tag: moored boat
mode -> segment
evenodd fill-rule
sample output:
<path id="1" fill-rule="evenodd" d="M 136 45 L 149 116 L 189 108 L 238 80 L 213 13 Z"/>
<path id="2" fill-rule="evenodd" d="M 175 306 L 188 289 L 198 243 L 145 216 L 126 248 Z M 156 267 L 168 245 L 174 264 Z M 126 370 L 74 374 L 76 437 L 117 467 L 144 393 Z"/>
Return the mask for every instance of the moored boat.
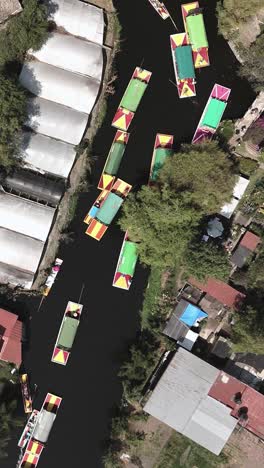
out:
<path id="1" fill-rule="evenodd" d="M 36 468 L 39 461 L 40 456 L 48 440 L 49 435 L 55 420 L 59 408 L 62 400 L 62 398 L 48 392 L 44 401 L 41 409 L 38 414 L 37 419 L 23 455 L 19 463 L 18 468 Z"/>
<path id="2" fill-rule="evenodd" d="M 221 120 L 227 104 L 231 89 L 218 84 L 215 84 L 210 95 L 192 140 L 192 143 L 201 143 L 205 139 L 211 139 L 218 127 Z"/>
<path id="3" fill-rule="evenodd" d="M 124 154 L 129 137 L 129 133 L 118 130 L 117 131 L 110 149 L 106 162 L 99 181 L 98 185 L 98 189 L 102 190 L 106 190 L 110 191 L 115 181 L 115 176 L 116 176 Z"/>
<path id="4" fill-rule="evenodd" d="M 65 310 L 61 325 L 56 341 L 53 352 L 51 361 L 58 364 L 65 365 L 67 364 L 72 348 L 79 324 L 82 311 L 83 305 L 70 301 L 69 301 Z"/>
<path id="5" fill-rule="evenodd" d="M 157 134 L 155 140 L 152 158 L 150 172 L 149 180 L 149 184 L 155 182 L 158 176 L 158 172 L 162 167 L 167 157 L 171 156 L 173 153 L 173 142 L 174 138 L 172 135 L 162 134 Z"/>
<path id="6" fill-rule="evenodd" d="M 195 82 L 195 72 L 193 62 L 193 58 L 191 45 L 188 42 L 187 33 L 180 33 L 178 34 L 174 34 L 170 36 L 170 42 L 174 69 L 176 81 L 179 97 L 182 98 L 192 97 L 196 95 Z"/>
<path id="7" fill-rule="evenodd" d="M 185 30 L 188 36 L 188 40 L 192 47 L 193 53 L 193 59 L 195 68 L 199 68 L 209 66 L 210 64 L 208 52 L 208 42 L 204 22 L 203 14 L 198 1 L 197 1 L 181 5 L 183 19 Z"/>
<path id="8" fill-rule="evenodd" d="M 36 424 L 39 412 L 38 410 L 34 409 L 31 414 L 28 420 L 27 421 L 20 438 L 18 442 L 18 446 L 21 448 L 24 448 L 28 442 L 31 435 Z"/>
<path id="9" fill-rule="evenodd" d="M 123 242 L 121 248 L 113 281 L 113 286 L 125 290 L 129 290 L 132 282 L 135 270 L 138 257 L 137 248 L 137 243 L 131 241 L 128 235 L 128 231 L 126 231 Z"/>
<path id="10" fill-rule="evenodd" d="M 31 396 L 29 383 L 28 374 L 21 374 L 20 377 L 21 390 L 23 402 L 24 410 L 25 413 L 31 413 L 32 411 L 32 400 Z"/>
<path id="11" fill-rule="evenodd" d="M 150 3 L 156 11 L 161 17 L 164 20 L 170 17 L 170 15 L 168 11 L 163 2 L 161 2 L 158 0 L 149 0 Z"/>
<path id="12" fill-rule="evenodd" d="M 52 267 L 51 271 L 45 283 L 43 292 L 43 296 L 47 296 L 48 295 L 60 270 L 63 260 L 59 258 L 56 258 L 53 266 Z"/>
<path id="13" fill-rule="evenodd" d="M 127 131 L 144 94 L 148 86 L 152 73 L 139 67 L 136 67 L 131 78 L 115 115 L 111 125 L 123 131 Z"/>
<path id="14" fill-rule="evenodd" d="M 125 182 L 120 179 L 117 179 L 110 192 L 108 191 L 103 191 L 103 197 L 98 197 L 92 208 L 89 212 L 85 219 L 87 219 L 89 224 L 86 233 L 88 235 L 99 241 L 103 236 L 116 215 L 132 187 L 131 185 Z M 92 212 L 93 207 L 95 207 L 96 211 Z"/>

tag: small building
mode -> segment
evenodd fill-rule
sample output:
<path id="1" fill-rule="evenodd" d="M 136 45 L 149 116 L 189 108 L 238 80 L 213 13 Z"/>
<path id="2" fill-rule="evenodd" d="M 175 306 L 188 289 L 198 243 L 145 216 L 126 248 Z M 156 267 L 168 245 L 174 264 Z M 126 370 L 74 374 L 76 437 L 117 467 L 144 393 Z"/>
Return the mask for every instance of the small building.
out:
<path id="1" fill-rule="evenodd" d="M 229 285 L 219 280 L 212 278 L 207 279 L 206 283 L 201 283 L 194 278 L 190 278 L 189 281 L 191 284 L 197 287 L 202 291 L 208 294 L 222 304 L 228 307 L 237 309 L 245 298 L 245 294 L 241 293 Z"/>
<path id="2" fill-rule="evenodd" d="M 15 15 L 21 12 L 22 11 L 22 7 L 19 1 L 17 0 L 0 0 L 0 24 L 4 22 L 10 17 Z"/>
<path id="3" fill-rule="evenodd" d="M 180 340 L 183 347 L 184 345 L 184 337 L 188 342 L 188 349 L 190 349 L 190 342 L 194 342 L 198 335 L 195 332 L 192 336 L 190 333 L 190 328 L 194 326 L 198 322 L 208 315 L 196 306 L 183 299 L 182 298 L 177 305 L 172 315 L 164 328 L 163 333 L 176 341 Z M 189 337 L 188 339 L 187 336 L 189 332 Z M 193 336 L 196 335 L 196 338 Z"/>
<path id="4" fill-rule="evenodd" d="M 19 368 L 22 360 L 22 350 L 21 346 L 22 334 L 22 322 L 18 320 L 18 316 L 4 309 L 0 309 L 0 360 L 16 364 Z"/>
<path id="5" fill-rule="evenodd" d="M 161 377 L 144 407 L 144 411 L 168 425 L 180 433 L 217 455 L 221 452 L 237 424 L 236 418 L 231 415 L 232 409 L 228 408 L 225 404 L 218 401 L 209 394 L 211 389 L 219 374 L 219 370 L 182 348 L 179 348 Z"/>
<path id="6" fill-rule="evenodd" d="M 258 236 L 249 231 L 245 233 L 231 257 L 230 260 L 235 266 L 239 268 L 243 267 L 243 266 L 250 257 L 257 247 L 261 241 L 261 238 Z"/>

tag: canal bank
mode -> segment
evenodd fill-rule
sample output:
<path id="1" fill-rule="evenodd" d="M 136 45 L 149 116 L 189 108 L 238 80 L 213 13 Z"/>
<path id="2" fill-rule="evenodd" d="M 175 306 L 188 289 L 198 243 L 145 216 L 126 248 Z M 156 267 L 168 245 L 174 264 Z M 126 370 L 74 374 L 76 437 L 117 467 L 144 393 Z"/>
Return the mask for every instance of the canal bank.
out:
<path id="1" fill-rule="evenodd" d="M 120 171 L 120 177 L 134 185 L 135 189 L 147 181 L 155 134 L 161 132 L 174 134 L 176 142 L 190 141 L 206 101 L 215 82 L 231 87 L 233 92 L 224 118 L 237 118 L 243 114 L 253 99 L 253 94 L 245 81 L 238 80 L 235 73 L 237 63 L 226 42 L 217 36 L 216 19 L 214 14 L 215 2 L 205 9 L 205 19 L 210 47 L 211 67 L 198 71 L 197 96 L 194 100 L 179 100 L 176 89 L 170 82 L 174 77 L 169 47 L 169 35 L 176 31 L 169 21 L 163 22 L 151 7 L 148 1 L 136 0 L 132 2 L 115 1 L 122 27 L 121 49 L 116 64 L 119 77 L 116 83 L 116 93 L 109 97 L 107 114 L 103 125 L 95 138 L 93 152 L 97 159 L 92 175 L 92 189 L 80 196 L 75 218 L 71 228 L 75 235 L 74 243 L 62 246 L 58 254 L 65 262 L 51 293 L 37 314 L 38 301 L 32 298 L 25 305 L 32 316 L 30 345 L 25 355 L 25 364 L 33 382 L 38 384 L 39 390 L 35 405 L 39 408 L 47 392 L 51 390 L 64 398 L 46 450 L 42 454 L 39 467 L 57 467 L 87 466 L 93 468 L 100 468 L 113 407 L 119 403 L 122 391 L 120 381 L 117 375 L 130 343 L 134 341 L 139 325 L 139 311 L 141 307 L 143 293 L 147 280 L 147 271 L 138 266 L 133 284 L 129 293 L 111 287 L 112 280 L 123 236 L 116 225 L 110 227 L 102 241 L 98 243 L 84 234 L 85 227 L 82 220 L 98 193 L 96 186 L 115 132 L 111 125 L 112 118 L 135 66 L 141 64 L 153 72 L 152 79 L 132 124 L 130 141 Z M 50 363 L 50 359 L 62 316 L 68 300 L 78 300 L 83 282 L 85 287 L 82 299 L 84 306 L 83 317 L 67 368 Z M 178 26 L 182 30 L 180 6 L 173 0 L 165 2 Z M 2 466 L 6 468 L 13 467 L 17 456 L 16 450 Z"/>

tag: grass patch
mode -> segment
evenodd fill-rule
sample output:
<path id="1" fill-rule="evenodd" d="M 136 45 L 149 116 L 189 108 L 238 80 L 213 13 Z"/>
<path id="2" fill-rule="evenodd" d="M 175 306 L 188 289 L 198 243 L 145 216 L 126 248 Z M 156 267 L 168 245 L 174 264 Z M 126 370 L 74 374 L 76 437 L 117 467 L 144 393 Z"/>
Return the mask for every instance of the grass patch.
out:
<path id="1" fill-rule="evenodd" d="M 175 431 L 162 451 L 157 463 L 154 468 L 188 468 L 192 467 L 201 468 L 214 468 L 219 466 L 224 463 L 226 463 L 228 459 L 226 455 L 224 454 L 217 456 L 193 442 L 186 437 L 176 432 Z"/>
<path id="2" fill-rule="evenodd" d="M 141 314 L 141 325 L 143 329 L 150 327 L 149 321 L 152 316 L 156 314 L 157 306 L 158 308 L 158 303 L 161 293 L 161 280 L 162 270 L 156 267 L 152 267 L 149 279 L 148 285 L 146 289 L 144 298 L 143 307 Z"/>

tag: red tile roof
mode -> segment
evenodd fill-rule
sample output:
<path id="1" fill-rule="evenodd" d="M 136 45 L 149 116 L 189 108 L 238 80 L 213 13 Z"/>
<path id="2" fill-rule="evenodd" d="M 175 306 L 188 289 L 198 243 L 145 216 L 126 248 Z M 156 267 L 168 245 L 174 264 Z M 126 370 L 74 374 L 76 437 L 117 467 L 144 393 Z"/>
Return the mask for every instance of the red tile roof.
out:
<path id="1" fill-rule="evenodd" d="M 19 366 L 22 360 L 21 344 L 22 332 L 22 322 L 18 321 L 18 316 L 3 309 L 0 309 L 0 331 L 1 339 L 0 356 L 0 360 L 2 360 L 16 364 Z"/>
<path id="2" fill-rule="evenodd" d="M 254 251 L 259 243 L 261 242 L 261 238 L 258 236 L 249 231 L 245 233 L 245 234 L 240 242 L 240 245 L 245 247 L 252 251 Z"/>
<path id="3" fill-rule="evenodd" d="M 252 388 L 236 379 L 221 371 L 211 388 L 208 394 L 211 397 L 221 402 L 232 409 L 231 415 L 239 420 L 239 408 L 247 408 L 247 413 L 248 419 L 242 422 L 241 425 L 259 437 L 264 439 L 264 396 Z M 234 400 L 234 395 L 240 392 L 241 394 L 241 403 L 236 403 Z"/>
<path id="4" fill-rule="evenodd" d="M 237 308 L 242 301 L 245 297 L 245 295 L 241 293 L 227 284 L 219 280 L 212 278 L 208 278 L 207 283 L 203 284 L 193 278 L 190 278 L 189 281 L 192 285 L 207 293 L 221 303 L 229 307 L 233 307 Z"/>

